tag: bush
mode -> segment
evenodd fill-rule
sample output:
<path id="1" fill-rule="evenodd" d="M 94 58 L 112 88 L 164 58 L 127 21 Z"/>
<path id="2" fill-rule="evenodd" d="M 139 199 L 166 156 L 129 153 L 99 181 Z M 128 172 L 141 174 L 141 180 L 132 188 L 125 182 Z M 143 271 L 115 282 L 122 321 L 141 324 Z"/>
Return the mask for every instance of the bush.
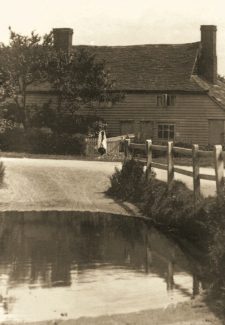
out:
<path id="1" fill-rule="evenodd" d="M 207 240 L 207 233 L 205 225 L 205 213 L 203 213 L 201 204 L 198 208 L 197 211 L 194 209 L 193 192 L 186 187 L 181 181 L 174 181 L 171 185 L 170 190 L 165 182 L 157 180 L 154 173 L 152 173 L 150 180 L 146 181 L 142 163 L 134 160 L 128 160 L 123 165 L 121 170 L 117 170 L 111 178 L 111 186 L 107 193 L 118 198 L 136 203 L 144 214 L 153 220 L 156 224 L 184 237 L 196 242 L 196 244 L 201 245 L 202 239 Z"/>
<path id="2" fill-rule="evenodd" d="M 209 270 L 211 275 L 212 281 L 212 285 L 213 289 L 221 292 L 224 296 L 223 298 L 225 299 L 225 271 L 224 273 L 225 267 L 225 203 L 224 199 L 209 198 L 205 200 L 204 205 L 204 210 L 206 217 L 208 227 L 209 235 Z"/>
<path id="3" fill-rule="evenodd" d="M 22 129 L 16 129 L 8 130 L 0 135 L 0 147 L 2 151 L 8 151 L 25 152 L 39 154 L 75 154 L 79 155 L 85 153 L 86 144 L 85 140 L 85 136 L 81 134 L 54 134 L 50 129 L 46 128 L 42 128 L 40 129 L 36 128 L 28 129 L 26 132 Z"/>
<path id="4" fill-rule="evenodd" d="M 121 170 L 117 169 L 115 173 L 111 178 L 111 187 L 107 193 L 123 199 L 135 202 L 144 214 L 153 220 L 156 226 L 171 234 L 175 235 L 177 239 L 185 239 L 190 241 L 196 247 L 200 248 L 202 253 L 204 262 L 203 267 L 204 273 L 204 277 L 210 284 L 212 293 L 216 293 L 216 297 L 220 296 L 223 306 L 225 306 L 225 209 L 225 198 L 201 198 L 197 206 L 194 206 L 193 197 L 193 192 L 186 187 L 182 182 L 174 181 L 171 185 L 170 190 L 168 190 L 167 184 L 156 179 L 153 173 L 149 181 L 146 182 L 143 171 L 143 165 L 139 162 L 131 160 L 124 163 Z"/>
<path id="5" fill-rule="evenodd" d="M 28 130 L 27 131 L 26 136 L 28 140 L 28 145 L 26 149 L 25 147 L 25 151 L 28 151 L 29 153 L 42 154 L 51 154 L 56 153 L 56 147 L 53 134 L 50 130 L 50 132 L 45 129 L 39 129 L 33 128 Z"/>
<path id="6" fill-rule="evenodd" d="M 1 151 L 10 151 L 23 152 L 27 150 L 29 146 L 28 143 L 24 130 L 20 128 L 14 128 L 12 129 L 6 129 L 4 133 L 0 133 L 0 147 Z"/>
<path id="7" fill-rule="evenodd" d="M 157 227 L 176 236 L 176 238 L 189 240 L 196 247 L 200 248 L 203 256 L 204 278 L 208 280 L 212 288 L 212 292 L 217 292 L 224 304 L 225 300 L 225 205 L 225 198 L 201 198 L 197 206 L 194 206 L 193 197 L 193 192 L 186 187 L 182 182 L 174 181 L 169 190 L 167 184 L 156 179 L 154 174 L 152 174 L 150 180 L 146 181 L 143 170 L 143 165 L 139 162 L 131 160 L 124 163 L 121 170 L 117 169 L 115 173 L 111 178 L 111 187 L 108 193 L 122 199 L 131 201 L 136 203 L 144 215 L 152 219 Z"/>
<path id="8" fill-rule="evenodd" d="M 142 187 L 144 183 L 144 178 L 143 163 L 136 161 L 132 159 L 124 162 L 120 171 L 117 167 L 115 170 L 115 172 L 110 179 L 111 186 L 108 192 L 109 194 L 121 199 L 130 200 L 136 202 L 139 200 L 142 193 Z"/>

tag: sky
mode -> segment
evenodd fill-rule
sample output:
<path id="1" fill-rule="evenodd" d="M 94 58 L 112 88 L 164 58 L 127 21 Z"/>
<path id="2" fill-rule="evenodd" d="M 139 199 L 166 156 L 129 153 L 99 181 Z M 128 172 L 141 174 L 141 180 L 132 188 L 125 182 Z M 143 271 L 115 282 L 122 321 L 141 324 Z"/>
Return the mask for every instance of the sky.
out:
<path id="1" fill-rule="evenodd" d="M 74 32 L 73 39 L 73 44 L 107 45 L 112 45 L 180 43 L 186 43 L 200 40 L 200 25 L 204 24 L 217 25 L 217 42 L 218 72 L 225 76 L 225 0 L 219 0 L 120 0 L 9 0 L 11 1 L 0 0 L 1 7 L 0 16 L 0 42 L 8 43 L 9 33 L 8 27 L 11 26 L 14 31 L 27 35 L 33 30 L 42 35 L 49 31 L 55 27 L 68 27 L 73 28 Z"/>

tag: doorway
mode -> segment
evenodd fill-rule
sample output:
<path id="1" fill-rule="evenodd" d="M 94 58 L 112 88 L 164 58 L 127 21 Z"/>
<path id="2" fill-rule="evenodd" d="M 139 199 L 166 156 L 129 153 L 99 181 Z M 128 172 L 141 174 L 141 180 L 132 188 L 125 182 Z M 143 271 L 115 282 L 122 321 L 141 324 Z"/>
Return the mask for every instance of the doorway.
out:
<path id="1" fill-rule="evenodd" d="M 140 139 L 143 141 L 151 139 L 153 139 L 154 131 L 154 122 L 152 121 L 140 121 Z"/>
<path id="2" fill-rule="evenodd" d="M 222 144 L 223 146 L 224 142 L 224 120 L 209 120 L 209 144 L 213 145 Z"/>

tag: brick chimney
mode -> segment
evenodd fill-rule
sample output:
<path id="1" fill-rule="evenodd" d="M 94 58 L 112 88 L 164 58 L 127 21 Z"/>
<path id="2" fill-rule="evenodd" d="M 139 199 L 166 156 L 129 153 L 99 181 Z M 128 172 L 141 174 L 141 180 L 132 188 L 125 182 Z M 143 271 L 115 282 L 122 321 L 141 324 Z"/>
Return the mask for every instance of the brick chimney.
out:
<path id="1" fill-rule="evenodd" d="M 200 75 L 208 81 L 213 84 L 215 84 L 217 79 L 217 63 L 216 42 L 216 37 L 217 27 L 214 25 L 202 25 L 201 28 L 201 49 L 199 67 L 199 71 Z"/>
<path id="2" fill-rule="evenodd" d="M 57 50 L 62 50 L 66 52 L 70 52 L 72 47 L 72 43 L 73 29 L 69 28 L 54 28 L 53 31 L 54 45 Z"/>

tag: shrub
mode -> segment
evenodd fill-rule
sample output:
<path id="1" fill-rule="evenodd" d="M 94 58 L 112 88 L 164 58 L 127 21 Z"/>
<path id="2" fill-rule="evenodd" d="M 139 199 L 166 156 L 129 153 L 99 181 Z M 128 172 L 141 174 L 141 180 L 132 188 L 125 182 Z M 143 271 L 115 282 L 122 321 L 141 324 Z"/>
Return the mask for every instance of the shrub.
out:
<path id="1" fill-rule="evenodd" d="M 202 206 L 200 203 L 195 209 L 193 198 L 193 192 L 187 188 L 185 184 L 179 181 L 173 181 L 169 190 L 166 183 L 158 180 L 153 177 L 149 182 L 146 182 L 141 201 L 141 209 L 145 215 L 152 219 L 159 225 L 173 233 L 178 235 L 182 238 L 188 239 L 195 243 L 199 246 L 204 247 L 205 241 L 208 237 L 205 220 L 205 214 L 202 210 Z"/>
<path id="2" fill-rule="evenodd" d="M 0 133 L 0 147 L 2 151 L 10 151 L 23 152 L 27 150 L 28 148 L 28 143 L 24 130 L 20 128 L 14 128 L 12 129 L 6 129 L 4 133 Z"/>
<path id="3" fill-rule="evenodd" d="M 82 134 L 60 134 L 62 135 L 57 135 L 55 139 L 56 146 L 56 150 L 58 154 L 78 154 L 78 155 L 86 153 L 85 152 L 86 144 L 85 139 L 86 137 Z"/>
<path id="4" fill-rule="evenodd" d="M 209 270 L 211 275 L 213 288 L 219 291 L 223 292 L 225 298 L 225 246 L 225 203 L 224 199 L 220 200 L 214 198 L 210 198 L 205 200 L 204 205 L 204 210 L 207 217 L 207 221 L 209 234 Z"/>
<path id="5" fill-rule="evenodd" d="M 134 160 L 129 160 L 124 163 L 121 170 L 116 169 L 115 173 L 111 176 L 111 186 L 107 193 L 118 198 L 136 203 L 144 214 L 153 220 L 160 227 L 182 237 L 190 240 L 203 249 L 206 241 L 208 244 L 207 216 L 205 209 L 205 203 L 194 207 L 193 192 L 187 188 L 185 184 L 179 181 L 173 181 L 168 191 L 168 185 L 164 182 L 156 179 L 153 172 L 149 181 L 146 181 L 142 163 Z"/>
<path id="6" fill-rule="evenodd" d="M 137 203 L 143 214 L 151 218 L 160 229 L 173 234 L 176 238 L 189 240 L 196 247 L 200 248 L 203 256 L 202 261 L 204 260 L 204 278 L 208 280 L 212 288 L 212 292 L 216 292 L 220 297 L 225 307 L 225 218 L 225 198 L 201 198 L 197 206 L 194 206 L 193 197 L 193 192 L 186 187 L 182 182 L 177 181 L 173 181 L 169 190 L 166 183 L 156 179 L 153 173 L 149 181 L 144 180 L 143 165 L 139 162 L 131 160 L 124 163 L 121 170 L 117 169 L 115 173 L 111 178 L 111 187 L 108 193 L 117 197 Z"/>
<path id="7" fill-rule="evenodd" d="M 108 192 L 109 194 L 121 199 L 134 201 L 135 202 L 139 200 L 142 193 L 142 188 L 144 180 L 143 164 L 140 162 L 132 159 L 124 162 L 121 170 L 116 168 L 115 172 L 110 179 L 111 186 Z"/>
<path id="8" fill-rule="evenodd" d="M 28 148 L 25 148 L 25 151 L 27 151 L 31 153 L 40 154 L 51 154 L 56 153 L 56 147 L 54 139 L 54 136 L 52 132 L 45 129 L 41 129 L 34 128 L 27 130 L 26 136 L 28 140 Z"/>
<path id="9" fill-rule="evenodd" d="M 39 154 L 75 154 L 79 155 L 85 153 L 86 144 L 85 140 L 85 136 L 81 134 L 54 134 L 50 129 L 46 128 L 32 128 L 27 130 L 26 132 L 22 129 L 16 129 L 8 130 L 2 134 L 0 134 L 0 147 L 2 151 L 8 151 L 25 152 Z"/>
<path id="10" fill-rule="evenodd" d="M 143 169 L 143 165 L 141 162 L 133 160 L 128 160 L 123 165 L 121 170 L 117 169 L 111 178 L 111 186 L 108 192 L 109 194 L 125 200 L 137 203 L 144 214 L 155 221 L 155 223 L 163 225 L 171 230 L 181 232 L 193 239 L 198 240 L 200 229 L 204 228 L 204 224 L 201 223 L 202 216 L 199 212 L 198 219 L 193 217 L 194 211 L 193 198 L 193 194 L 182 182 L 174 181 L 171 185 L 170 190 L 165 182 L 157 180 L 153 172 L 149 181 L 146 181 Z"/>

